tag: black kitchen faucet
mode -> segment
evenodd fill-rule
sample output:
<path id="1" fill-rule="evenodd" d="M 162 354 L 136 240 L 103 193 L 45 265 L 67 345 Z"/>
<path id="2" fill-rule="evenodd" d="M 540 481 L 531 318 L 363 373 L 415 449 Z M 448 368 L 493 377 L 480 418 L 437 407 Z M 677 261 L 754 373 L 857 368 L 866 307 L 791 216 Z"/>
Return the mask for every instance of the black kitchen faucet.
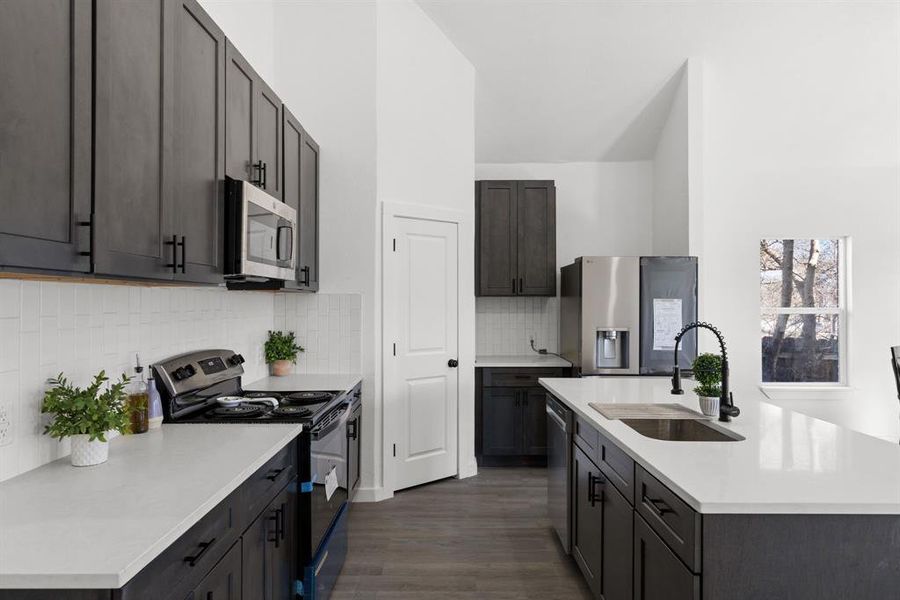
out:
<path id="1" fill-rule="evenodd" d="M 724 422 L 730 421 L 732 417 L 737 417 L 740 413 L 740 409 L 734 405 L 732 395 L 729 391 L 729 371 L 726 346 L 721 332 L 715 327 L 705 322 L 693 322 L 683 327 L 675 338 L 674 361 L 674 372 L 672 378 L 672 395 L 679 395 L 684 394 L 681 384 L 681 372 L 678 359 L 679 344 L 683 336 L 689 331 L 696 328 L 708 329 L 717 337 L 720 347 L 722 356 L 721 369 L 721 390 L 719 410 L 719 421 Z"/>

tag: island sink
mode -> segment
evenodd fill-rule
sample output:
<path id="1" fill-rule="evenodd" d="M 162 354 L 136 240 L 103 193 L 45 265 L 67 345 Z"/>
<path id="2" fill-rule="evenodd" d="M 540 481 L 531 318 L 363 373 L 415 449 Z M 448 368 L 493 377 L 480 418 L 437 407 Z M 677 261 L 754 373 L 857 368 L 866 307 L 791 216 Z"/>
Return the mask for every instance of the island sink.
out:
<path id="1" fill-rule="evenodd" d="M 722 428 L 717 427 L 705 421 L 693 419 L 621 419 L 622 422 L 644 436 L 665 441 L 700 442 L 729 442 L 745 440 L 743 436 Z"/>

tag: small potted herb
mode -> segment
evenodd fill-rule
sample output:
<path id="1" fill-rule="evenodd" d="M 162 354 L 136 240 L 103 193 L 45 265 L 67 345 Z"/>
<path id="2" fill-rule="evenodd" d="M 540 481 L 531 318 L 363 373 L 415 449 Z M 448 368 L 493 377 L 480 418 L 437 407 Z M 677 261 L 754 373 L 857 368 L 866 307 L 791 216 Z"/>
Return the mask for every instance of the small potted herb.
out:
<path id="1" fill-rule="evenodd" d="M 269 331 L 267 340 L 265 344 L 265 357 L 266 363 L 271 365 L 272 374 L 276 376 L 284 376 L 289 374 L 291 370 L 291 365 L 296 363 L 297 355 L 304 350 L 301 346 L 297 345 L 294 332 Z"/>
<path id="2" fill-rule="evenodd" d="M 130 431 L 130 419 L 132 408 L 128 405 L 125 387 L 130 379 L 123 374 L 120 381 L 110 384 L 105 372 L 101 371 L 87 388 L 82 389 L 71 384 L 62 373 L 50 381 L 51 387 L 44 396 L 40 412 L 52 414 L 52 421 L 45 428 L 44 433 L 56 439 L 71 438 L 71 462 L 73 466 L 90 466 L 106 462 L 108 455 L 107 433 L 114 430 L 124 434 Z"/>
<path id="3" fill-rule="evenodd" d="M 718 416 L 721 391 L 721 377 L 722 359 L 720 355 L 709 353 L 704 353 L 697 356 L 692 365 L 693 377 L 700 384 L 693 389 L 698 396 L 701 410 L 705 416 Z"/>

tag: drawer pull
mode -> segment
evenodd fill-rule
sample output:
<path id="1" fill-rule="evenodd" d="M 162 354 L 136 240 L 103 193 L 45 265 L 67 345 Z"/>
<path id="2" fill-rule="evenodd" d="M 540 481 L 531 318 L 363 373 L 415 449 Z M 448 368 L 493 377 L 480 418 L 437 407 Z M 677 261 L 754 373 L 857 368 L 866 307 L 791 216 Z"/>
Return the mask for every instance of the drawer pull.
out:
<path id="1" fill-rule="evenodd" d="M 268 474 L 266 475 L 266 479 L 271 480 L 269 481 L 274 481 L 278 478 L 281 473 L 285 471 L 285 468 L 276 469 L 270 470 Z"/>
<path id="2" fill-rule="evenodd" d="M 664 501 L 660 499 L 653 499 L 645 496 L 641 499 L 651 510 L 657 516 L 661 518 L 665 514 L 674 512 L 674 510 Z"/>
<path id="3" fill-rule="evenodd" d="M 199 545 L 199 551 L 195 555 L 186 557 L 184 558 L 184 562 L 188 562 L 189 566 L 194 567 L 197 563 L 205 554 L 209 549 L 215 542 L 217 538 L 213 538 L 207 542 L 201 542 Z"/>

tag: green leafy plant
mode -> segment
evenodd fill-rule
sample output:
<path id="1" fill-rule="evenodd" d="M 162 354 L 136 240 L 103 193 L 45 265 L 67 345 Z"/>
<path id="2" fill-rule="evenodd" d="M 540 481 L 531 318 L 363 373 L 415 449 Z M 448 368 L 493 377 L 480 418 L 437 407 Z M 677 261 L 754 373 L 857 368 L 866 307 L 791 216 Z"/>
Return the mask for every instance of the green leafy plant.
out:
<path id="1" fill-rule="evenodd" d="M 721 374 L 722 358 L 720 355 L 709 353 L 704 353 L 697 356 L 692 365 L 693 376 L 700 385 L 694 388 L 694 392 L 700 396 L 709 397 L 719 397 L 721 394 Z"/>
<path id="2" fill-rule="evenodd" d="M 294 332 L 269 331 L 267 340 L 265 344 L 265 361 L 269 364 L 279 360 L 288 360 L 295 363 L 298 353 L 305 351 L 301 346 L 297 345 Z"/>
<path id="3" fill-rule="evenodd" d="M 62 373 L 50 380 L 51 388 L 45 393 L 40 412 L 53 414 L 52 422 L 45 427 L 44 433 L 58 439 L 70 436 L 86 434 L 90 436 L 90 441 L 99 440 L 105 442 L 107 431 L 114 430 L 124 434 L 129 431 L 132 408 L 126 403 L 127 395 L 124 389 L 130 379 L 123 374 L 118 382 L 110 384 L 104 370 L 95 375 L 91 384 L 83 389 L 72 385 Z"/>

